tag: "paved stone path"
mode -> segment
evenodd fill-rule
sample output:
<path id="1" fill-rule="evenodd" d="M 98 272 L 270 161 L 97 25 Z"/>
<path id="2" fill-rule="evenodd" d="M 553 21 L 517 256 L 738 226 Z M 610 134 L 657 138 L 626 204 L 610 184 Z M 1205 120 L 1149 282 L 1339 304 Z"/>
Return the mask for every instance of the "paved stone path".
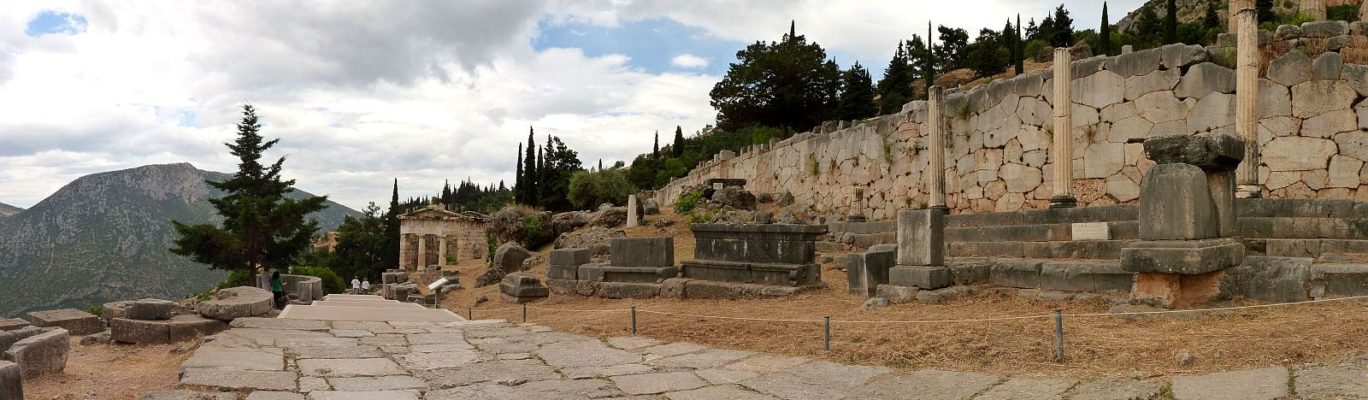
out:
<path id="1" fill-rule="evenodd" d="M 183 365 L 180 390 L 151 394 L 150 399 L 236 398 L 223 391 L 250 392 L 246 399 L 602 399 L 977 399 L 1157 399 L 1169 392 L 1175 399 L 1275 399 L 1288 397 L 1292 388 L 1303 398 L 1368 398 L 1368 359 L 1293 371 L 1280 367 L 1172 378 L 1171 382 L 1125 380 L 1080 382 L 1068 379 L 1008 378 L 979 373 L 932 370 L 898 372 L 882 367 L 846 365 L 786 356 L 721 349 L 684 342 L 669 343 L 645 337 L 618 337 L 605 340 L 560 332 L 533 324 L 511 324 L 500 321 L 463 321 L 458 317 L 449 322 L 312 320 L 247 318 L 232 322 L 233 329 L 211 337 Z M 348 299 L 380 307 L 381 300 Z"/>

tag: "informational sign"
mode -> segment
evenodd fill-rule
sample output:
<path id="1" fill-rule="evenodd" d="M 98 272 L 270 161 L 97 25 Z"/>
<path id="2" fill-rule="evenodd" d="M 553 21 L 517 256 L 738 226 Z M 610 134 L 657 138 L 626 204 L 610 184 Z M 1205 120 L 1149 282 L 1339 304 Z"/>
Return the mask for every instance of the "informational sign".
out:
<path id="1" fill-rule="evenodd" d="M 447 278 L 441 278 L 428 285 L 429 290 L 435 290 L 445 284 L 449 282 Z"/>
<path id="2" fill-rule="evenodd" d="M 1072 240 L 1111 240 L 1108 223 L 1104 222 L 1091 222 L 1089 223 L 1073 223 L 1071 227 L 1072 228 L 1071 237 Z"/>

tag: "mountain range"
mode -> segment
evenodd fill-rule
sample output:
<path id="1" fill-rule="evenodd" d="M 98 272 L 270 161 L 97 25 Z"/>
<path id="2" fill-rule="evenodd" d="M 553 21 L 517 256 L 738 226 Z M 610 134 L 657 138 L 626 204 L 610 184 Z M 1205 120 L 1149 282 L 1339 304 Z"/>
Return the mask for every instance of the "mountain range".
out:
<path id="1" fill-rule="evenodd" d="M 81 308 L 109 301 L 149 297 L 177 299 L 211 288 L 226 277 L 226 271 L 214 270 L 168 251 L 177 235 L 171 223 L 172 219 L 185 223 L 215 223 L 222 221 L 208 200 L 222 194 L 207 185 L 206 180 L 225 180 L 230 174 L 201 170 L 188 163 L 146 166 L 89 175 L 76 179 L 32 207 L 0 218 L 0 306 L 0 316 L 15 316 L 31 310 L 70 307 Z M 333 230 L 349 215 L 360 216 L 358 212 L 330 201 L 326 209 L 310 216 L 318 221 L 322 232 Z M 296 189 L 293 196 L 304 197 L 313 195 Z M 12 207 L 0 205 L 0 216 Z"/>
<path id="2" fill-rule="evenodd" d="M 0 218 L 1 218 L 16 214 L 24 209 L 0 202 Z"/>

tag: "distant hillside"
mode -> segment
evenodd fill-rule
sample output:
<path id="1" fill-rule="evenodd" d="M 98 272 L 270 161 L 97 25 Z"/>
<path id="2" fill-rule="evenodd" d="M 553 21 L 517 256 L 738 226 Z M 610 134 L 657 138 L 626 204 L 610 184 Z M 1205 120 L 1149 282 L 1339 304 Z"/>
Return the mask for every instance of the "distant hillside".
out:
<path id="1" fill-rule="evenodd" d="M 0 316 L 11 315 L 40 308 L 81 307 L 113 300 L 147 297 L 178 298 L 212 287 L 227 275 L 222 271 L 212 271 L 206 266 L 173 254 L 167 250 L 177 236 L 171 223 L 172 219 L 188 223 L 218 222 L 219 218 L 207 199 L 220 195 L 205 183 L 205 179 L 224 180 L 229 174 L 199 170 L 187 163 L 149 166 L 89 175 L 75 180 L 28 210 L 0 220 L 0 307 Z M 360 214 L 344 206 L 330 202 L 327 209 L 314 215 L 323 231 L 334 230 L 347 215 Z M 312 196 L 298 190 L 297 196 Z"/>
<path id="2" fill-rule="evenodd" d="M 1183 23 L 1200 21 L 1205 15 L 1207 5 L 1213 4 L 1218 7 L 1217 12 L 1221 19 L 1223 26 L 1228 22 L 1228 1 L 1224 0 L 1219 1 L 1205 0 L 1176 0 L 1178 22 Z M 1120 32 L 1130 32 L 1140 13 L 1146 7 L 1150 7 L 1158 17 L 1163 18 L 1166 12 L 1167 0 L 1148 0 L 1140 7 L 1133 10 L 1115 23 Z M 1278 13 L 1295 13 L 1300 5 L 1299 1 L 1280 1 L 1273 1 L 1273 9 Z M 1355 3 L 1359 0 L 1326 0 L 1326 6 L 1330 7 Z"/>
<path id="3" fill-rule="evenodd" d="M 18 213 L 24 209 L 2 203 L 0 203 L 0 217 L 7 217 Z"/>

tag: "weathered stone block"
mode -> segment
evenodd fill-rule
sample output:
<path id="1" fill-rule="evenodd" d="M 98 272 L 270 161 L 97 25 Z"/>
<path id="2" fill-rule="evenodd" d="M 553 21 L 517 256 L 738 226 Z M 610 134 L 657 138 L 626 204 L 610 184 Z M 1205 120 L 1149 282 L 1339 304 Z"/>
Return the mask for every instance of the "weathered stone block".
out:
<path id="1" fill-rule="evenodd" d="M 1205 170 L 1233 170 L 1244 158 L 1244 140 L 1223 134 L 1210 134 L 1188 135 L 1183 134 L 1162 136 L 1147 139 L 1143 142 L 1146 158 L 1160 164 L 1181 163 L 1194 165 Z"/>
<path id="2" fill-rule="evenodd" d="M 1291 302 L 1309 300 L 1312 263 L 1312 258 L 1296 258 L 1247 256 L 1242 264 L 1225 270 L 1221 282 L 1221 291 L 1224 297 L 1233 297 L 1238 296 L 1268 302 Z"/>
<path id="3" fill-rule="evenodd" d="M 158 299 L 142 299 L 133 302 L 126 311 L 124 317 L 129 319 L 146 320 L 163 320 L 170 319 L 176 307 L 176 303 L 171 301 Z"/>
<path id="4" fill-rule="evenodd" d="M 664 298 L 683 299 L 687 297 L 687 290 L 686 292 L 687 283 L 691 280 L 683 278 L 672 278 L 662 281 L 660 289 L 660 296 Z"/>
<path id="5" fill-rule="evenodd" d="M 1135 282 L 1131 291 L 1131 302 L 1146 304 L 1163 307 L 1182 307 L 1205 303 L 1220 298 L 1220 284 L 1223 271 L 1216 271 L 1203 274 L 1139 273 L 1135 274 Z"/>
<path id="6" fill-rule="evenodd" d="M 554 266 L 571 266 L 576 267 L 580 265 L 591 263 L 592 250 L 581 248 L 566 248 L 564 249 L 557 249 L 550 251 L 548 258 L 549 265 Z"/>
<path id="7" fill-rule="evenodd" d="M 674 265 L 674 253 L 673 238 L 667 237 L 651 238 L 639 237 L 637 238 L 613 238 L 610 247 L 610 264 L 619 267 L 668 267 Z"/>
<path id="8" fill-rule="evenodd" d="M 657 267 L 621 267 L 613 265 L 596 267 L 601 272 L 602 276 L 600 280 L 604 282 L 625 282 L 648 283 L 658 283 L 664 280 L 678 276 L 679 269 L 673 266 Z"/>
<path id="9" fill-rule="evenodd" d="M 995 260 L 990 273 L 990 284 L 997 286 L 1024 288 L 1040 288 L 1040 274 L 1042 262 L 1037 260 L 1021 259 L 1002 259 Z"/>
<path id="10" fill-rule="evenodd" d="M 499 246 L 496 250 L 493 261 L 493 265 L 507 272 L 519 271 L 523 269 L 522 265 L 524 261 L 532 256 L 531 252 L 525 249 L 517 243 L 509 242 Z"/>
<path id="11" fill-rule="evenodd" d="M 879 284 L 888 282 L 889 276 L 889 269 L 893 267 L 895 260 L 895 251 L 886 251 L 882 252 L 874 252 L 850 254 L 846 265 L 847 274 L 848 290 L 851 295 L 867 297 L 873 296 Z"/>
<path id="12" fill-rule="evenodd" d="M 603 282 L 600 287 L 598 292 L 598 296 L 607 298 L 618 299 L 640 299 L 653 298 L 659 296 L 661 291 L 661 285 L 656 283 L 620 282 Z"/>
<path id="13" fill-rule="evenodd" d="M 125 318 L 116 318 L 110 322 L 111 339 L 116 342 L 135 344 L 157 344 L 169 342 L 169 325 L 158 321 L 136 320 Z"/>
<path id="14" fill-rule="evenodd" d="M 1302 24 L 1301 28 L 1302 32 L 1301 36 L 1307 38 L 1329 38 L 1337 36 L 1341 36 L 1349 34 L 1349 23 L 1344 21 L 1314 21 Z"/>
<path id="15" fill-rule="evenodd" d="M 576 294 L 576 287 L 579 281 L 571 279 L 561 279 L 548 277 L 545 282 L 546 285 L 551 293 L 562 295 L 572 295 Z"/>
<path id="16" fill-rule="evenodd" d="M 779 224 L 757 225 L 694 224 L 690 226 L 696 241 L 695 258 L 699 260 L 707 260 L 783 264 L 803 264 L 814 263 L 817 236 L 827 233 L 827 227 L 822 225 Z"/>
<path id="17" fill-rule="evenodd" d="M 1200 168 L 1192 165 L 1172 163 L 1155 165 L 1144 179 L 1139 207 L 1140 237 L 1146 240 L 1184 240 L 1212 238 L 1220 234 L 1217 213 L 1207 183 L 1207 177 Z"/>
<path id="18" fill-rule="evenodd" d="M 131 300 L 108 302 L 103 304 L 101 311 L 100 318 L 106 323 L 115 318 L 123 318 L 125 313 L 134 301 Z"/>
<path id="19" fill-rule="evenodd" d="M 897 286 L 907 286 L 916 287 L 920 289 L 936 289 L 950 286 L 953 282 L 949 268 L 942 266 L 906 266 L 900 265 L 889 269 L 889 284 Z"/>
<path id="20" fill-rule="evenodd" d="M 1317 298 L 1355 296 L 1368 295 L 1368 265 L 1362 264 L 1314 264 L 1310 268 L 1312 296 Z"/>
<path id="21" fill-rule="evenodd" d="M 603 264 L 585 264 L 579 266 L 577 270 L 577 279 L 581 281 L 603 281 L 604 277 L 603 268 L 607 266 Z"/>
<path id="22" fill-rule="evenodd" d="M 0 399 L 7 399 L 22 400 L 24 396 L 22 381 L 22 374 L 20 366 L 12 362 L 4 361 L 0 361 Z"/>
<path id="23" fill-rule="evenodd" d="M 31 326 L 30 322 L 20 319 L 0 319 L 0 332 L 11 331 L 20 329 Z"/>
<path id="24" fill-rule="evenodd" d="M 220 290 L 214 294 L 215 299 L 200 303 L 196 309 L 203 317 L 224 321 L 230 321 L 237 318 L 260 316 L 270 312 L 273 308 L 273 296 L 271 292 L 255 287 L 240 286 Z"/>
<path id="25" fill-rule="evenodd" d="M 23 317 L 36 327 L 59 327 L 74 335 L 86 335 L 100 332 L 104 330 L 103 325 L 97 316 L 80 310 L 71 309 L 52 310 L 31 312 Z"/>
<path id="26" fill-rule="evenodd" d="M 561 280 L 576 280 L 579 266 L 577 265 L 561 265 L 551 264 L 548 266 L 547 277 L 548 280 L 554 279 Z"/>
<path id="27" fill-rule="evenodd" d="M 1040 289 L 1086 292 L 1105 292 L 1109 291 L 1126 292 L 1132 288 L 1134 273 L 1123 270 L 1115 261 L 1103 262 L 1090 262 L 1051 261 L 1042 263 L 1040 277 Z"/>
<path id="28" fill-rule="evenodd" d="M 808 264 L 780 264 L 758 263 L 711 260 L 685 260 L 680 264 L 681 277 L 694 279 L 780 286 L 806 286 L 820 283 L 821 265 L 816 263 Z"/>
<path id="29" fill-rule="evenodd" d="M 1135 242 L 1121 251 L 1121 263 L 1124 270 L 1132 272 L 1186 274 L 1202 274 L 1220 270 L 1241 264 L 1244 256 L 1244 245 L 1237 240 L 1229 238 L 1216 238 L 1218 239 L 1146 241 Z"/>
<path id="30" fill-rule="evenodd" d="M 209 336 L 223 331 L 228 330 L 229 326 L 225 322 L 213 319 L 204 318 L 198 315 L 178 315 L 165 322 L 169 325 L 168 331 L 169 341 L 172 343 L 194 340 L 198 338 Z"/>
<path id="31" fill-rule="evenodd" d="M 904 266 L 938 266 L 944 264 L 944 212 L 936 209 L 925 209 L 923 210 L 904 210 L 899 212 L 897 233 L 898 239 L 897 265 Z"/>
<path id="32" fill-rule="evenodd" d="M 57 328 L 21 340 L 10 347 L 4 354 L 3 359 L 19 364 L 24 379 L 32 379 L 48 373 L 59 373 L 63 371 L 67 361 L 70 344 L 68 330 Z"/>
<path id="33" fill-rule="evenodd" d="M 744 299 L 773 298 L 789 296 L 799 292 L 804 287 L 792 287 L 769 285 L 748 284 L 744 283 L 711 281 L 707 280 L 690 280 L 685 283 L 686 297 L 692 299 Z"/>
<path id="34" fill-rule="evenodd" d="M 888 299 L 891 302 L 896 304 L 909 303 L 916 300 L 916 296 L 919 291 L 917 287 L 900 286 L 885 284 L 879 284 L 876 290 L 876 296 Z"/>
<path id="35" fill-rule="evenodd" d="M 14 344 L 26 338 L 43 333 L 47 331 L 45 328 L 35 327 L 26 327 L 20 329 L 9 331 L 0 332 L 0 353 L 8 349 Z"/>
<path id="36" fill-rule="evenodd" d="M 959 262 L 948 266 L 950 272 L 953 285 L 971 285 L 985 283 L 989 281 L 991 274 L 992 263 L 985 260 L 973 260 L 965 262 Z"/>
<path id="37" fill-rule="evenodd" d="M 500 283 L 500 291 L 503 299 L 509 302 L 522 303 L 549 296 L 550 290 L 539 281 L 535 276 L 524 273 L 513 273 L 507 275 Z"/>

